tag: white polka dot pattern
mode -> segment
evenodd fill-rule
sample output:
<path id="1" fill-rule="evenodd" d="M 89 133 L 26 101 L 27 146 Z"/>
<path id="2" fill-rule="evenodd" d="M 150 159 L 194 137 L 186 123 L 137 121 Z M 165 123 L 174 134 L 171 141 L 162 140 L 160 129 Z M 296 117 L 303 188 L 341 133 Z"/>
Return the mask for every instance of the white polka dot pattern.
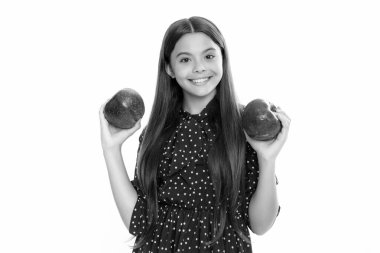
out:
<path id="1" fill-rule="evenodd" d="M 180 115 L 181 119 L 175 131 L 167 141 L 163 153 L 163 157 L 158 169 L 159 187 L 158 192 L 159 204 L 158 221 L 155 229 L 154 236 L 150 242 L 132 252 L 252 252 L 250 243 L 244 242 L 236 233 L 228 221 L 223 236 L 210 248 L 203 243 L 210 240 L 213 233 L 213 208 L 215 200 L 215 195 L 207 164 L 208 151 L 215 141 L 215 131 L 209 126 L 208 115 L 216 102 L 214 98 L 200 114 L 194 115 L 181 111 Z M 244 195 L 240 195 L 240 204 L 243 200 L 242 208 L 236 213 L 236 218 L 242 231 L 249 236 L 248 229 L 248 210 L 249 202 L 256 188 L 259 173 L 256 153 L 247 142 L 246 165 L 246 191 Z M 138 193 L 138 200 L 134 209 L 130 226 L 130 233 L 139 236 L 144 233 L 147 223 L 147 207 L 145 197 L 137 185 L 136 175 L 132 182 Z M 141 135 L 140 144 L 142 139 Z"/>

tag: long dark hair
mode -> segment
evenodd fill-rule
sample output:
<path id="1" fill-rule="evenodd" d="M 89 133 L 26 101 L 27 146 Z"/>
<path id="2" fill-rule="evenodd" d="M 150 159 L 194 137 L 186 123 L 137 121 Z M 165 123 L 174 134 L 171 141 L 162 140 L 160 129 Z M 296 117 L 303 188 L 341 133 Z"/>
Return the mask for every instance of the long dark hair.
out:
<path id="1" fill-rule="evenodd" d="M 245 144 L 245 138 L 241 124 L 240 108 L 236 100 L 232 80 L 227 49 L 224 38 L 218 28 L 210 21 L 201 17 L 191 17 L 191 18 L 178 20 L 169 27 L 164 36 L 160 52 L 156 90 L 153 106 L 143 139 L 138 157 L 137 175 L 139 186 L 146 195 L 147 202 L 148 224 L 146 231 L 135 244 L 135 248 L 141 247 L 144 243 L 151 238 L 155 228 L 158 214 L 157 179 L 157 172 L 164 142 L 174 130 L 178 121 L 178 113 L 183 101 L 183 95 L 182 90 L 175 79 L 170 78 L 165 69 L 170 62 L 170 56 L 178 40 L 185 34 L 199 32 L 204 33 L 220 47 L 223 58 L 223 76 L 217 87 L 217 93 L 219 105 L 216 128 L 216 143 L 209 153 L 208 164 L 216 195 L 214 214 L 214 229 L 215 233 L 212 240 L 207 244 L 212 245 L 222 236 L 228 218 L 235 230 L 243 240 L 249 241 L 248 237 L 238 226 L 235 216 L 239 207 L 238 202 L 239 192 L 244 193 Z"/>

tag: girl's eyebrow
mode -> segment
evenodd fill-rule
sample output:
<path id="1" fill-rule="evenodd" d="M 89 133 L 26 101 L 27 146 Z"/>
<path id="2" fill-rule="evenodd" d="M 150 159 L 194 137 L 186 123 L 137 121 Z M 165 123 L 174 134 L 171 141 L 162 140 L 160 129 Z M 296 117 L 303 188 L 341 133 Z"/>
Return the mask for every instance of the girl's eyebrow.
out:
<path id="1" fill-rule="evenodd" d="M 184 54 L 185 55 L 191 55 L 191 53 L 187 52 L 179 52 L 176 56 L 177 59 L 179 56 Z M 210 50 L 216 51 L 216 49 L 212 47 L 205 49 L 202 53 L 202 54 Z"/>

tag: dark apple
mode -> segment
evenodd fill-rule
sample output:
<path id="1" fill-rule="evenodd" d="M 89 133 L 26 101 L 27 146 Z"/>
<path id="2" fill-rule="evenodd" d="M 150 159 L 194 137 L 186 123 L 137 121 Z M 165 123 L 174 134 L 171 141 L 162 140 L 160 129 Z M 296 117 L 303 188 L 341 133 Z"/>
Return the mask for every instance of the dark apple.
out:
<path id="1" fill-rule="evenodd" d="M 256 140 L 262 141 L 266 141 L 274 139 L 281 130 L 282 127 L 281 122 L 274 113 L 276 110 L 276 106 L 273 104 L 263 99 L 256 99 L 247 104 L 247 105 L 244 109 L 242 117 L 242 121 L 243 127 L 247 134 L 247 135 Z"/>
<path id="2" fill-rule="evenodd" d="M 134 90 L 130 88 L 126 88 L 117 92 L 106 104 L 104 109 L 104 113 L 105 117 L 110 124 L 118 128 L 125 129 L 129 129 L 133 127 L 136 123 L 139 120 L 143 117 L 145 110 L 144 102 L 141 96 Z"/>

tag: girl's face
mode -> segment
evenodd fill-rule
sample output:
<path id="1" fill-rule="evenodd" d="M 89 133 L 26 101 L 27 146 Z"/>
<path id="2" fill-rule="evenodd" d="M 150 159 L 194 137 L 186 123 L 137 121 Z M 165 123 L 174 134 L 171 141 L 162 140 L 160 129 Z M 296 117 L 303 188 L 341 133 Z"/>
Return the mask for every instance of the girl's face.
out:
<path id="1" fill-rule="evenodd" d="M 200 98 L 210 101 L 216 93 L 216 88 L 222 78 L 223 72 L 223 65 L 221 49 L 206 34 L 199 32 L 197 33 L 191 33 L 183 35 L 176 44 L 170 56 L 170 66 L 167 66 L 166 70 L 169 75 L 176 78 L 177 83 L 181 86 L 184 95 L 184 99 L 188 101 L 199 101 Z"/>

